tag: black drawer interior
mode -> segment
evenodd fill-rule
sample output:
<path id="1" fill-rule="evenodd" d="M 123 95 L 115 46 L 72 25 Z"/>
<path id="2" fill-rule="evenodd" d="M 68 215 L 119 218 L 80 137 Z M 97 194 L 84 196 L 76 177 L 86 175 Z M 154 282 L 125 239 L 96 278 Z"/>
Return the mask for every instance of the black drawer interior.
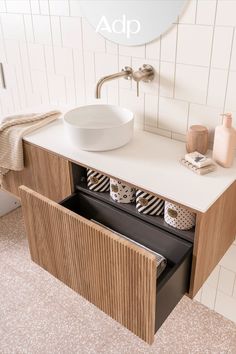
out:
<path id="1" fill-rule="evenodd" d="M 141 244 L 162 255 L 167 259 L 167 267 L 157 280 L 156 313 L 156 330 L 158 329 L 182 297 L 188 291 L 192 254 L 192 243 L 186 241 L 168 232 L 113 206 L 86 193 L 82 192 L 77 192 L 60 203 L 61 205 L 88 219 L 93 219 Z"/>

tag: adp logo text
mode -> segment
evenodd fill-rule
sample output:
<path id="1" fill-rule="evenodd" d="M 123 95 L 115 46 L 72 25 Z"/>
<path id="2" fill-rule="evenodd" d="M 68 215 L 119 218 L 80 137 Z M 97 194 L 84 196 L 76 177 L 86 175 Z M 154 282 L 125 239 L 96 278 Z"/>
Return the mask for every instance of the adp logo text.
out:
<path id="1" fill-rule="evenodd" d="M 121 19 L 116 19 L 111 22 L 110 24 L 106 17 L 107 16 L 102 16 L 96 28 L 96 32 L 106 31 L 110 33 L 123 34 L 125 34 L 127 38 L 130 38 L 132 34 L 133 35 L 139 33 L 141 29 L 141 26 L 139 21 L 134 19 L 130 20 L 127 19 L 125 14 L 123 14 Z"/>

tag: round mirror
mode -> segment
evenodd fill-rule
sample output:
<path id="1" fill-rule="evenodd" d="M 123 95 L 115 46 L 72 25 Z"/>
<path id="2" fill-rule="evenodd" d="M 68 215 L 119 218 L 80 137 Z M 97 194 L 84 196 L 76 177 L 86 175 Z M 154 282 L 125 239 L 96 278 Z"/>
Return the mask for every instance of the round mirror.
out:
<path id="1" fill-rule="evenodd" d="M 135 1 L 131 0 L 96 0 L 87 0 L 85 1 L 80 1 L 83 13 L 95 30 L 106 38 L 114 42 L 122 45 L 133 46 L 141 45 L 152 41 L 158 37 L 170 27 L 172 23 L 174 23 L 183 10 L 187 2 L 186 0 L 139 0 Z"/>

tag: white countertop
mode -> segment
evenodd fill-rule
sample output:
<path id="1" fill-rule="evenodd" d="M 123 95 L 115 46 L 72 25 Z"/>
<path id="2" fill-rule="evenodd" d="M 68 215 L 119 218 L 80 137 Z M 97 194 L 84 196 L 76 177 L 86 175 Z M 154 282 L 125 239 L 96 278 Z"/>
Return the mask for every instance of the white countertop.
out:
<path id="1" fill-rule="evenodd" d="M 105 152 L 89 152 L 78 150 L 71 145 L 67 137 L 63 128 L 63 122 L 61 119 L 46 126 L 27 136 L 24 140 L 28 142 L 58 154 L 72 161 L 80 163 L 131 183 L 165 198 L 187 206 L 197 211 L 205 212 L 231 184 L 235 181 L 236 175 L 236 160 L 233 167 L 229 169 L 218 167 L 216 171 L 204 176 L 200 176 L 180 165 L 179 160 L 185 153 L 185 144 L 181 142 L 176 141 L 143 131 L 135 131 L 133 140 L 127 145 L 119 149 Z"/>

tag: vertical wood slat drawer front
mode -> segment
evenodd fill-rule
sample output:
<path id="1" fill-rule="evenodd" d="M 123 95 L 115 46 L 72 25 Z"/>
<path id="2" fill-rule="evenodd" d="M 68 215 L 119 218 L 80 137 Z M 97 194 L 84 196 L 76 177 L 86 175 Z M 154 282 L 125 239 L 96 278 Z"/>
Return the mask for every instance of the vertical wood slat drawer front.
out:
<path id="1" fill-rule="evenodd" d="M 31 188 L 52 200 L 59 202 L 70 194 L 71 194 L 72 190 L 70 171 L 70 164 L 68 160 L 55 154 L 30 144 L 24 142 L 23 146 L 24 150 L 24 162 L 25 168 L 21 171 L 9 171 L 3 179 L 3 188 L 13 194 L 19 197 L 19 192 L 18 190 L 19 186 L 23 184 L 30 188 Z"/>
<path id="2" fill-rule="evenodd" d="M 26 228 L 32 260 L 38 264 L 130 330 L 144 340 L 150 344 L 154 341 L 155 325 L 156 281 L 156 260 L 154 255 L 147 251 L 142 249 L 126 240 L 72 212 L 22 185 L 20 193 Z"/>

